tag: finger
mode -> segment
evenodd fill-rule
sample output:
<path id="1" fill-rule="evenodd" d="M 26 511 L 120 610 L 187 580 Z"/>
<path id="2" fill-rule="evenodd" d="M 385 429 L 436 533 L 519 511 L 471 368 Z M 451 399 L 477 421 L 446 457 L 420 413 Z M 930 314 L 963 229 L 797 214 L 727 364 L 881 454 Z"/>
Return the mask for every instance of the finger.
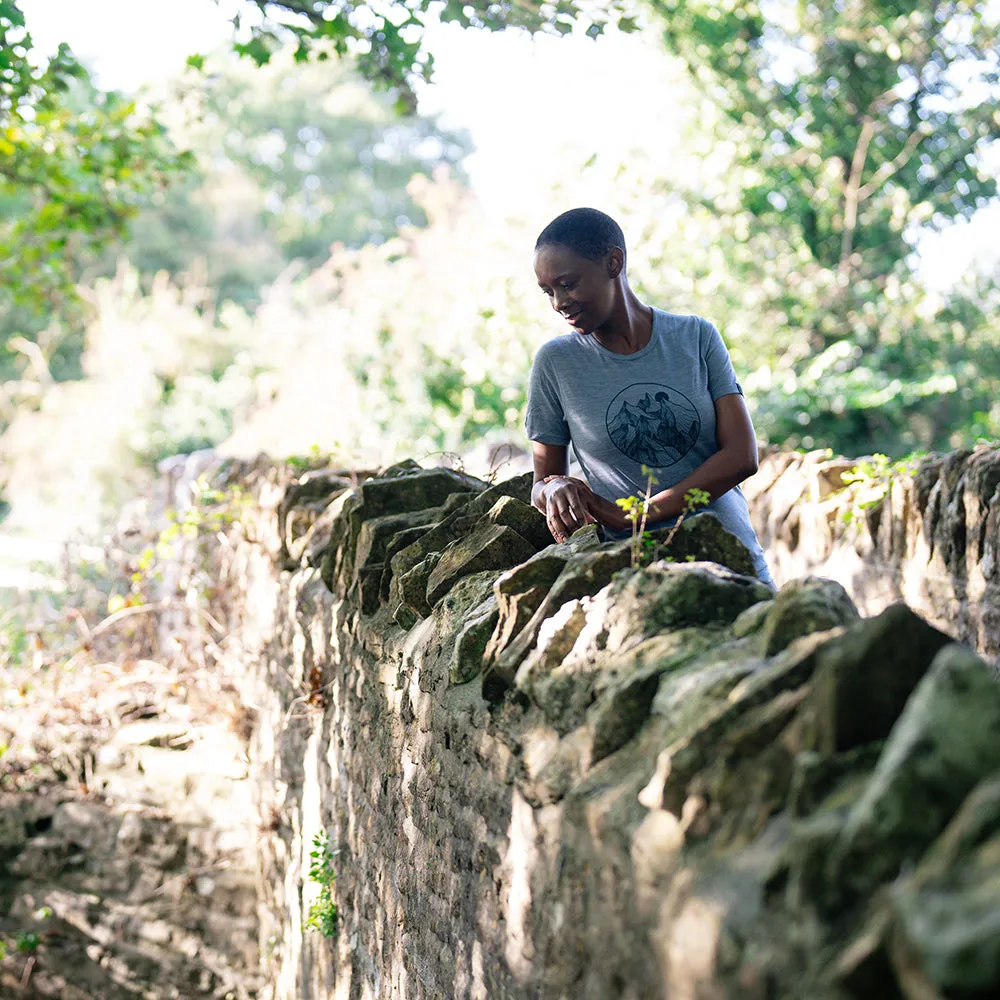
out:
<path id="1" fill-rule="evenodd" d="M 579 494 L 575 494 L 570 497 L 569 506 L 569 510 L 576 524 L 585 524 L 587 513 L 586 508 Z"/>
<path id="2" fill-rule="evenodd" d="M 557 542 L 561 542 L 565 540 L 565 530 L 560 519 L 550 507 L 550 512 L 545 519 L 550 533 Z"/>
<path id="3" fill-rule="evenodd" d="M 560 513 L 555 516 L 555 527 L 554 536 L 559 541 L 566 541 L 575 529 L 575 525 L 568 523 L 566 516 Z"/>
<path id="4" fill-rule="evenodd" d="M 577 518 L 573 510 L 571 503 L 571 498 L 561 496 L 556 504 L 556 514 L 564 527 L 571 532 L 581 523 Z"/>

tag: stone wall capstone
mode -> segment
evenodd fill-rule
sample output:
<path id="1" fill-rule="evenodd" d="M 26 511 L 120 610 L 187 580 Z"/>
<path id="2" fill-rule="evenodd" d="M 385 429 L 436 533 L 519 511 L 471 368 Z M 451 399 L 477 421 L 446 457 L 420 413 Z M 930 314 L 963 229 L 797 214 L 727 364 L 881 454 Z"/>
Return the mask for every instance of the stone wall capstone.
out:
<path id="1" fill-rule="evenodd" d="M 275 1000 L 481 998 L 519 1000 L 722 1000 L 995 997 L 1000 989 L 1000 742 L 1000 686 L 983 660 L 900 602 L 863 619 L 841 583 L 809 575 L 788 581 L 776 595 L 746 573 L 748 553 L 711 515 L 693 518 L 641 568 L 632 569 L 627 543 L 601 544 L 592 526 L 556 546 L 528 501 L 529 477 L 489 485 L 452 471 L 405 463 L 359 483 L 334 470 L 299 473 L 263 461 L 222 467 L 215 483 L 238 482 L 256 501 L 214 551 L 218 584 L 213 611 L 229 627 L 228 661 L 256 718 L 251 761 L 261 820 L 262 943 Z M 328 937 L 305 926 L 323 888 L 309 877 L 310 856 L 326 839 L 337 878 L 327 887 L 337 907 L 336 931 Z M 986 529 L 966 512 L 968 538 Z M 938 487 L 938 510 L 958 495 Z"/>

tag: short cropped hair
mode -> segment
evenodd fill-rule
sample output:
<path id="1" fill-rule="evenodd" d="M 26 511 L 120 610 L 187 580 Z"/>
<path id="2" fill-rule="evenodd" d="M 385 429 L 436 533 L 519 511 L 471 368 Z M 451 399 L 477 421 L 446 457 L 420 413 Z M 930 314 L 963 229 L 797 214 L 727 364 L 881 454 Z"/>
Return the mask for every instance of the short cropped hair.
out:
<path id="1" fill-rule="evenodd" d="M 543 229 L 536 241 L 535 250 L 554 245 L 566 247 L 578 255 L 595 262 L 602 261 L 611 249 L 617 247 L 626 253 L 625 237 L 619 225 L 607 214 L 592 208 L 576 208 L 559 215 Z"/>

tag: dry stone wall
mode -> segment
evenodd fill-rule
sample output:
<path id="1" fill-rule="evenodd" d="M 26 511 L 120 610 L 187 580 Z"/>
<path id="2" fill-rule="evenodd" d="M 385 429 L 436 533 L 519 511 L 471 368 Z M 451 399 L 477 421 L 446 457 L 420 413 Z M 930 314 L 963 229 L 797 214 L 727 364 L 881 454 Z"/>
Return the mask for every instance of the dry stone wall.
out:
<path id="1" fill-rule="evenodd" d="M 261 818 L 262 945 L 275 998 L 369 998 L 719 1000 L 995 997 L 1000 989 L 1000 686 L 982 659 L 900 603 L 863 619 L 841 584 L 811 575 L 790 581 L 776 595 L 747 574 L 749 553 L 709 515 L 688 520 L 667 548 L 661 536 L 647 566 L 632 569 L 627 544 L 601 545 L 592 527 L 555 546 L 529 500 L 527 476 L 491 486 L 451 471 L 403 464 L 362 482 L 322 469 L 300 476 L 262 462 L 221 468 L 216 483 L 238 482 L 257 499 L 217 549 L 215 612 L 230 628 L 233 670 L 256 717 L 250 764 Z M 325 839 L 331 849 L 337 922 L 330 937 L 305 927 L 323 887 L 309 877 L 310 855 Z"/>
<path id="2" fill-rule="evenodd" d="M 908 473 L 890 469 L 876 479 L 845 489 L 843 473 L 856 469 L 857 460 L 831 457 L 828 452 L 774 453 L 762 458 L 759 473 L 745 485 L 755 526 L 778 583 L 815 572 L 842 583 L 865 614 L 874 614 L 902 599 L 932 623 L 972 646 L 993 663 L 1000 654 L 1000 449 L 981 447 L 927 458 Z"/>

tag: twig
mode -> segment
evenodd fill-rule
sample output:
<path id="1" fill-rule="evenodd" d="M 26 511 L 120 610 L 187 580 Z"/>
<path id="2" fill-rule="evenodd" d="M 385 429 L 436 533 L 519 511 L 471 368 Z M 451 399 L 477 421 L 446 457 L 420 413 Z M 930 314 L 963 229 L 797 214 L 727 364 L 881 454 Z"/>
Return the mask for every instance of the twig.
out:
<path id="1" fill-rule="evenodd" d="M 188 604 L 182 601 L 173 601 L 165 600 L 157 603 L 150 603 L 123 608 L 113 613 L 100 622 L 92 631 L 93 636 L 98 635 L 125 618 L 141 614 L 175 608 L 192 611 L 204 618 L 219 635 L 225 635 L 227 630 L 209 613 L 203 609 Z"/>
<path id="2" fill-rule="evenodd" d="M 28 957 L 19 985 L 19 989 L 23 992 L 27 987 L 32 973 L 36 963 L 36 957 L 32 955 Z"/>
<path id="3" fill-rule="evenodd" d="M 687 515 L 687 512 L 681 512 L 663 543 L 663 547 L 668 547 Z"/>

